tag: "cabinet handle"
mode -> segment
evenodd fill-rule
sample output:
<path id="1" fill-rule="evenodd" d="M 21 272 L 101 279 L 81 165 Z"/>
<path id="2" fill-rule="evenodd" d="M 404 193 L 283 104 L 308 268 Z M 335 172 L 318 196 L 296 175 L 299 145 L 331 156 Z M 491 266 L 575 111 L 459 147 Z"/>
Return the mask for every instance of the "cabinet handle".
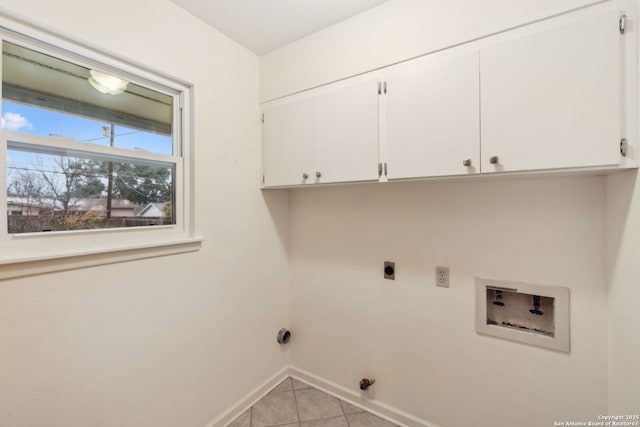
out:
<path id="1" fill-rule="evenodd" d="M 463 166 L 464 166 L 468 167 L 472 165 L 472 160 L 470 159 L 464 159 L 463 162 Z"/>
<path id="2" fill-rule="evenodd" d="M 489 159 L 489 163 L 494 165 L 499 163 L 499 157 L 497 156 L 491 156 Z"/>
<path id="3" fill-rule="evenodd" d="M 316 177 L 319 178 L 322 176 L 321 172 L 317 171 L 319 172 L 316 172 Z"/>
<path id="4" fill-rule="evenodd" d="M 302 176 L 304 180 L 305 178 L 305 180 L 309 178 L 307 177 L 309 177 L 307 173 L 303 173 Z"/>

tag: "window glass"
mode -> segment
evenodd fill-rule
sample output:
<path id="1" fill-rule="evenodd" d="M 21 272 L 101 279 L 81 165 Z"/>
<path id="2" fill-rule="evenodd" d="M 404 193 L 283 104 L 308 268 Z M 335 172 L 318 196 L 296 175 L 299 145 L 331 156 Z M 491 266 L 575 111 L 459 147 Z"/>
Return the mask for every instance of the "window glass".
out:
<path id="1" fill-rule="evenodd" d="M 109 129 L 112 123 L 81 117 L 20 104 L 3 100 L 2 105 L 2 129 L 52 137 L 65 137 L 76 141 L 105 146 L 110 146 L 111 141 Z M 156 134 L 114 124 L 115 130 L 112 146 L 132 150 L 143 150 L 154 153 L 170 155 L 172 150 L 172 139 L 170 135 Z"/>
<path id="2" fill-rule="evenodd" d="M 75 152 L 16 142 L 9 142 L 7 176 L 8 233 L 12 234 L 57 231 L 127 227 L 171 224 L 175 223 L 173 179 L 176 170 L 173 164 L 163 162 L 135 160 L 128 158 L 108 157 L 89 153 Z"/>
<path id="3" fill-rule="evenodd" d="M 117 137 L 112 146 L 129 149 L 141 149 L 160 154 L 172 154 L 172 123 L 173 97 L 124 80 L 7 42 L 3 42 L 2 73 L 2 129 L 46 136 L 61 136 L 80 141 L 109 146 L 109 137 L 104 135 L 102 126 L 113 124 L 118 128 Z M 114 82 L 117 86 L 113 94 L 100 92 Z M 107 86 L 103 86 L 95 79 L 94 75 Z"/>
<path id="4" fill-rule="evenodd" d="M 95 70 L 5 41 L 3 45 L 2 68 L 2 130 L 38 136 L 36 144 L 29 138 L 14 138 L 7 143 L 6 193 L 8 226 L 6 231 L 11 234 L 175 224 L 176 153 L 174 153 L 173 110 L 175 95 L 166 94 L 101 71 Z M 69 149 L 69 140 L 73 146 L 86 144 L 86 149 Z M 130 153 L 123 157 L 123 149 Z"/>

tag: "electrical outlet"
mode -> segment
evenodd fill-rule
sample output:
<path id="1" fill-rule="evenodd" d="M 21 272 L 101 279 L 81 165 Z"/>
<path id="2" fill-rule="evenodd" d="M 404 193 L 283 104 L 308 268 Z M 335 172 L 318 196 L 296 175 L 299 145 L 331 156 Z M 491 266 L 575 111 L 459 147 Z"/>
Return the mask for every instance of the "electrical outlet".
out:
<path id="1" fill-rule="evenodd" d="M 449 268 L 447 267 L 442 267 L 436 266 L 436 285 L 440 287 L 449 287 Z"/>

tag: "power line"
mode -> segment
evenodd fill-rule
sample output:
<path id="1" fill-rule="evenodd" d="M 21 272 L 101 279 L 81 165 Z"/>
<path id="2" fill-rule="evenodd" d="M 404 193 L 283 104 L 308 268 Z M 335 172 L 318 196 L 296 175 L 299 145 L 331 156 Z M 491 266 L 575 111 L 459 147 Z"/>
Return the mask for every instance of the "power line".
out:
<path id="1" fill-rule="evenodd" d="M 107 139 L 110 139 L 110 136 L 102 136 L 104 137 L 100 137 L 94 138 L 81 140 L 80 142 L 89 142 Z M 114 137 L 126 136 L 129 135 L 139 133 L 142 131 L 133 131 L 131 132 L 130 132 L 114 135 Z"/>
<path id="2" fill-rule="evenodd" d="M 7 166 L 7 169 L 19 171 L 24 171 L 36 173 L 43 173 L 63 175 L 69 175 L 71 172 L 38 169 L 34 169 L 25 167 Z M 106 173 L 88 173 L 85 171 L 81 171 L 76 174 L 79 176 L 90 178 L 106 178 Z M 150 178 L 143 175 L 137 175 L 131 174 L 130 176 L 136 179 L 146 180 Z M 116 173 L 115 177 L 122 181 L 120 182 L 126 183 L 121 175 Z M 169 175 L 166 182 L 170 182 L 171 174 Z M 126 171 L 123 175 L 127 175 Z"/>

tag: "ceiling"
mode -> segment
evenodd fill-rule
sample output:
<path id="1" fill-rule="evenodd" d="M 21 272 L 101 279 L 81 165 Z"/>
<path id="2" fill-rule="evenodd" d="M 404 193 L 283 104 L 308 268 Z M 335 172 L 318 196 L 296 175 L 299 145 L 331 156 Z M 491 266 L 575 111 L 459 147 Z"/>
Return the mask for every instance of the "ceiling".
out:
<path id="1" fill-rule="evenodd" d="M 89 68 L 8 42 L 2 42 L 2 98 L 34 107 L 114 123 L 132 128 L 169 135 L 172 133 L 173 97 L 133 83 L 129 83 L 125 92 L 117 96 L 106 95 L 99 92 L 89 83 L 90 72 Z"/>
<path id="2" fill-rule="evenodd" d="M 171 1 L 257 54 L 262 55 L 362 12 L 383 3 L 388 0 L 171 0 Z"/>

